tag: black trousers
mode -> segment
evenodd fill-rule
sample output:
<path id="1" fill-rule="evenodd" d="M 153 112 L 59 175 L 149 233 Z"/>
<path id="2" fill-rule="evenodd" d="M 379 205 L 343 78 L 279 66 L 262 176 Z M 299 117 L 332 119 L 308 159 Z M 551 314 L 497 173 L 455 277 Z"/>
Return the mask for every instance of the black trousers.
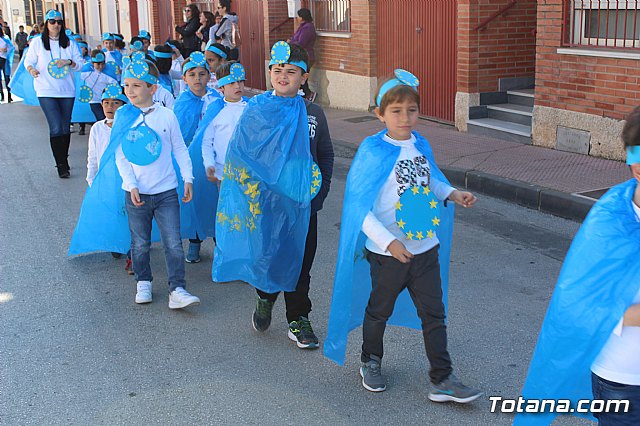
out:
<path id="1" fill-rule="evenodd" d="M 311 215 L 309 225 L 309 230 L 307 235 L 302 267 L 295 291 L 291 292 L 284 292 L 286 308 L 286 316 L 288 322 L 297 321 L 300 316 L 308 317 L 312 307 L 312 303 L 308 296 L 311 278 L 310 273 L 316 253 L 317 243 L 317 213 Z M 275 302 L 280 293 L 267 293 L 257 290 L 257 292 L 260 298 Z"/>
<path id="2" fill-rule="evenodd" d="M 416 255 L 409 263 L 405 264 L 390 256 L 380 255 L 367 250 L 367 259 L 370 264 L 372 290 L 364 316 L 363 329 L 362 362 L 368 362 L 371 355 L 383 357 L 383 338 L 387 321 L 393 312 L 395 303 L 401 291 L 407 288 L 415 306 L 422 323 L 423 336 L 427 357 L 430 363 L 430 378 L 433 383 L 440 383 L 452 373 L 452 364 L 447 348 L 447 340 L 444 305 L 442 301 L 442 293 L 438 255 L 438 245 L 436 247 L 424 253 Z"/>

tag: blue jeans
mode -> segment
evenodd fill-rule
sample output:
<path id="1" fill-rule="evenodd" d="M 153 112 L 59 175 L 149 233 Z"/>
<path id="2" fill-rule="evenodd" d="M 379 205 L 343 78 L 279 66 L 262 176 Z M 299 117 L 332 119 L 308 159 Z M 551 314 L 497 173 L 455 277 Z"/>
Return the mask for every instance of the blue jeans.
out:
<path id="1" fill-rule="evenodd" d="M 152 222 L 154 217 L 159 228 L 164 249 L 170 293 L 178 287 L 186 288 L 184 254 L 180 232 L 180 207 L 176 190 L 172 189 L 161 193 L 152 195 L 140 194 L 140 199 L 145 203 L 138 208 L 132 203 L 129 191 L 125 193 L 125 201 L 131 237 L 131 251 L 132 267 L 138 281 L 153 281 L 150 263 L 150 253 Z"/>
<path id="2" fill-rule="evenodd" d="M 629 411 L 625 413 L 623 412 L 618 413 L 612 412 L 595 413 L 594 415 L 598 420 L 599 426 L 635 426 L 640 425 L 640 386 L 628 385 L 614 382 L 606 380 L 592 373 L 592 390 L 594 399 L 605 400 L 620 399 L 625 400 L 629 400 Z"/>
<path id="3" fill-rule="evenodd" d="M 74 98 L 62 98 L 40 97 L 38 99 L 49 126 L 50 137 L 56 137 L 70 134 L 70 124 L 74 102 Z"/>

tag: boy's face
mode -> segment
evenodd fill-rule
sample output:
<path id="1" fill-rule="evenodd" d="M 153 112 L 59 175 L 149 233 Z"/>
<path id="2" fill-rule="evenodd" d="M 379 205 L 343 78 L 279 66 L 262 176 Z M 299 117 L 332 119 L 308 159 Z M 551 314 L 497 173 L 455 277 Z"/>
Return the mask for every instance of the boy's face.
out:
<path id="1" fill-rule="evenodd" d="M 201 67 L 196 67 L 188 70 L 183 76 L 183 80 L 188 86 L 191 91 L 198 96 L 202 96 L 206 93 L 207 87 L 206 85 L 210 77 L 210 73 L 205 68 Z"/>
<path id="2" fill-rule="evenodd" d="M 125 94 L 133 105 L 140 108 L 152 106 L 153 102 L 153 96 L 157 89 L 157 85 L 150 85 L 144 81 L 134 78 L 125 78 L 125 84 L 124 86 Z"/>
<path id="3" fill-rule="evenodd" d="M 379 109 L 376 109 L 376 114 L 381 122 L 385 123 L 388 130 L 388 135 L 395 140 L 405 140 L 410 139 L 411 133 L 415 128 L 417 124 L 419 113 L 419 107 L 414 101 L 408 100 L 388 104 L 384 112 L 381 115 Z"/>
<path id="4" fill-rule="evenodd" d="M 142 41 L 145 52 L 148 51 L 148 50 L 150 46 L 150 40 L 143 38 Z"/>
<path id="5" fill-rule="evenodd" d="M 277 96 L 288 97 L 295 97 L 297 94 L 300 88 L 308 78 L 308 73 L 306 73 L 300 68 L 294 65 L 288 64 L 280 64 L 272 66 L 269 72 L 272 86 L 274 87 L 275 93 Z"/>
<path id="6" fill-rule="evenodd" d="M 86 56 L 88 53 L 88 49 L 86 47 L 82 47 L 82 56 Z"/>
<path id="7" fill-rule="evenodd" d="M 222 63 L 222 59 L 219 56 L 212 52 L 207 50 L 206 52 L 205 50 L 205 57 L 211 71 L 211 72 L 215 72 L 215 69 Z"/>
<path id="8" fill-rule="evenodd" d="M 96 71 L 101 72 L 103 71 L 106 65 L 105 62 L 92 62 L 93 66 Z"/>
<path id="9" fill-rule="evenodd" d="M 102 101 L 102 105 L 105 116 L 109 119 L 113 119 L 115 115 L 116 110 L 124 104 L 121 100 L 115 99 L 106 99 Z"/>
<path id="10" fill-rule="evenodd" d="M 112 40 L 104 40 L 103 42 L 103 46 L 106 50 L 111 51 L 114 49 L 114 41 Z"/>
<path id="11" fill-rule="evenodd" d="M 241 100 L 243 95 L 244 87 L 244 81 L 230 83 L 223 86 L 222 90 L 224 95 L 224 98 L 228 101 L 233 102 L 237 102 Z"/>

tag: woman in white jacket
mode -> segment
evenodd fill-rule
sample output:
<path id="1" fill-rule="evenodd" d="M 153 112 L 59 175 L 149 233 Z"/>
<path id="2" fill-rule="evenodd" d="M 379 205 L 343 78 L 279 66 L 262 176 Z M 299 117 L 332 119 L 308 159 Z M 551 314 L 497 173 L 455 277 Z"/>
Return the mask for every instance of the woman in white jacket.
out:
<path id="1" fill-rule="evenodd" d="M 70 177 L 69 171 L 68 156 L 70 141 L 70 124 L 74 101 L 76 93 L 73 71 L 80 71 L 83 64 L 82 56 L 77 45 L 66 36 L 64 21 L 61 13 L 55 10 L 49 10 L 45 16 L 45 26 L 41 37 L 32 40 L 23 65 L 34 78 L 34 87 L 41 107 L 49 124 L 50 143 L 60 179 Z"/>

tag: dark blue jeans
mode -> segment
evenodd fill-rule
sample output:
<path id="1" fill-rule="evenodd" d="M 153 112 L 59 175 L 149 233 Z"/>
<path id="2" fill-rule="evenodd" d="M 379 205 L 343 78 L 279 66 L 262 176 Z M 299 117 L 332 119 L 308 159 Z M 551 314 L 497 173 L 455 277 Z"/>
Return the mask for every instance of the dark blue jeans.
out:
<path id="1" fill-rule="evenodd" d="M 159 228 L 164 249 L 170 293 L 178 287 L 186 288 L 184 254 L 180 232 L 180 207 L 176 190 L 172 189 L 158 194 L 150 195 L 140 194 L 140 198 L 145 204 L 137 208 L 132 202 L 129 192 L 125 192 L 125 201 L 131 237 L 131 253 L 132 265 L 137 281 L 153 281 L 150 263 L 150 253 L 152 222 L 154 217 Z"/>
<path id="2" fill-rule="evenodd" d="M 628 385 L 614 382 L 606 380 L 592 373 L 592 390 L 594 399 L 603 400 L 629 400 L 629 411 L 625 413 L 623 412 L 617 413 L 613 412 L 593 413 L 598 420 L 599 426 L 636 426 L 640 425 L 640 386 Z"/>
<path id="3" fill-rule="evenodd" d="M 74 98 L 62 98 L 39 97 L 38 100 L 48 123 L 50 133 L 50 137 L 55 137 L 70 134 L 70 124 L 74 102 Z"/>

